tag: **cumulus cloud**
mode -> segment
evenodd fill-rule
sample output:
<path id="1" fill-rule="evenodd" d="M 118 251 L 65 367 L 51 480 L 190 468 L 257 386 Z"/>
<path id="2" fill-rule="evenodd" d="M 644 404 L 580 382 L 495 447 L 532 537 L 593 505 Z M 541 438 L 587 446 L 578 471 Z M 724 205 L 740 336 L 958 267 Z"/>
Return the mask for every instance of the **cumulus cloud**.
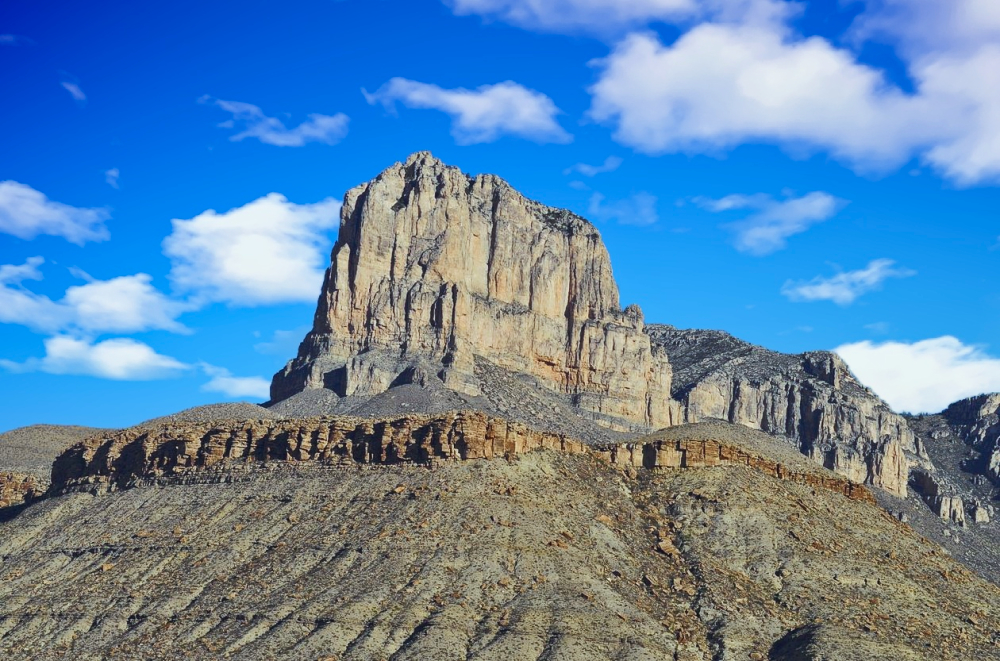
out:
<path id="1" fill-rule="evenodd" d="M 567 143 L 573 139 L 554 119 L 561 112 L 548 96 L 510 81 L 481 86 L 473 90 L 461 88 L 445 89 L 438 86 L 397 77 L 390 80 L 373 93 L 362 90 L 369 104 L 380 104 L 391 112 L 398 101 L 409 108 L 436 109 L 452 116 L 452 134 L 458 144 L 464 145 L 492 142 L 505 135 L 511 135 L 542 143 Z"/>
<path id="2" fill-rule="evenodd" d="M 609 35 L 655 22 L 686 23 L 696 20 L 705 20 L 755 22 L 770 22 L 795 14 L 799 9 L 798 5 L 780 0 L 630 0 L 626 2 L 619 0 L 445 0 L 457 15 L 478 15 L 491 20 L 499 20 L 529 29 L 551 32 Z"/>
<path id="3" fill-rule="evenodd" d="M 656 207 L 657 198 L 646 192 L 638 192 L 627 198 L 608 202 L 601 193 L 595 192 L 590 199 L 588 213 L 591 218 L 601 221 L 615 221 L 626 225 L 647 226 L 656 223 L 659 219 Z"/>
<path id="4" fill-rule="evenodd" d="M 583 163 L 578 163 L 564 170 L 564 174 L 569 174 L 576 172 L 588 177 L 592 177 L 600 174 L 614 171 L 618 169 L 623 162 L 622 158 L 615 156 L 608 156 L 601 165 L 591 165 Z"/>
<path id="5" fill-rule="evenodd" d="M 833 217 L 847 203 L 827 193 L 816 190 L 803 196 L 777 200 L 765 194 L 749 195 L 731 195 L 718 199 L 694 198 L 695 203 L 712 212 L 721 212 L 750 209 L 756 211 L 744 220 L 726 225 L 736 234 L 735 243 L 738 250 L 755 255 L 766 255 L 785 248 L 789 237 L 804 232 L 814 225 Z"/>
<path id="6" fill-rule="evenodd" d="M 223 128 L 239 127 L 243 130 L 229 137 L 230 141 L 240 141 L 249 138 L 254 138 L 265 144 L 296 147 L 312 142 L 334 145 L 347 135 L 349 119 L 347 115 L 338 112 L 334 115 L 308 114 L 308 120 L 291 129 L 287 128 L 281 120 L 266 116 L 258 106 L 243 102 L 215 99 L 207 95 L 200 98 L 198 102 L 213 104 L 232 115 L 233 118 L 218 125 Z"/>
<path id="7" fill-rule="evenodd" d="M 118 190 L 119 186 L 118 179 L 119 181 L 120 172 L 118 168 L 111 168 L 105 172 L 105 180 L 107 184 Z"/>
<path id="8" fill-rule="evenodd" d="M 212 378 L 200 388 L 205 391 L 221 393 L 230 398 L 243 398 L 268 399 L 270 395 L 270 381 L 259 376 L 245 377 L 237 377 L 232 375 L 229 370 L 203 363 L 199 367 Z"/>
<path id="9" fill-rule="evenodd" d="M 115 380 L 150 380 L 176 376 L 191 367 L 173 358 L 159 354 L 148 345 L 129 338 L 116 338 L 94 343 L 87 340 L 64 336 L 56 336 L 44 340 L 45 356 L 18 363 L 7 360 L 0 360 L 0 365 L 11 371 L 21 372 L 30 371 L 40 371 L 55 374 L 86 375 Z"/>
<path id="10" fill-rule="evenodd" d="M 824 148 L 851 162 L 896 165 L 908 158 L 913 145 L 930 139 L 927 127 L 922 126 L 913 100 L 887 84 L 881 73 L 853 61 L 853 55 L 817 38 L 794 42 L 786 39 L 783 31 L 772 27 L 702 24 L 666 47 L 652 34 L 633 34 L 620 43 L 607 58 L 599 62 L 600 78 L 591 89 L 593 100 L 590 115 L 596 120 L 614 124 L 616 139 L 642 152 L 714 151 L 752 140 Z"/>
<path id="11" fill-rule="evenodd" d="M 57 301 L 28 290 L 23 284 L 25 280 L 42 280 L 43 276 L 39 268 L 45 261 L 40 257 L 31 257 L 22 265 L 0 265 L 0 322 L 23 325 L 41 332 L 126 333 L 157 329 L 186 333 L 186 328 L 175 319 L 190 307 L 186 304 L 169 298 L 152 286 L 152 277 L 144 273 L 119 277 L 104 281 L 92 280 L 85 284 L 69 287 L 62 299 Z"/>
<path id="12" fill-rule="evenodd" d="M 111 217 L 107 209 L 95 208 L 79 208 L 50 200 L 42 193 L 24 184 L 14 181 L 1 181 L 0 186 L 0 231 L 29 241 L 40 234 L 58 236 L 78 245 L 82 245 L 88 241 L 103 241 L 110 237 L 104 222 Z"/>
<path id="13" fill-rule="evenodd" d="M 805 302 L 828 300 L 842 306 L 850 304 L 863 294 L 879 289 L 888 278 L 903 278 L 917 275 L 913 270 L 895 266 L 893 259 L 874 259 L 863 269 L 838 273 L 830 277 L 818 276 L 808 281 L 786 281 L 780 292 L 792 301 Z"/>
<path id="14" fill-rule="evenodd" d="M 909 95 L 890 83 L 881 71 L 858 62 L 854 54 L 819 37 L 797 38 L 785 24 L 765 23 L 703 23 L 686 32 L 673 44 L 665 47 L 654 34 L 632 34 L 617 45 L 609 56 L 595 63 L 601 72 L 592 88 L 591 118 L 613 126 L 616 140 L 645 153 L 718 152 L 749 141 L 777 144 L 797 154 L 821 149 L 861 171 L 885 171 L 918 156 L 961 186 L 1000 179 L 1000 45 L 988 42 L 971 49 L 934 52 L 913 58 L 908 69 L 917 91 Z"/>
<path id="15" fill-rule="evenodd" d="M 979 348 L 963 344 L 959 339 L 950 335 L 911 343 L 894 341 L 879 343 L 865 341 L 841 345 L 834 350 L 845 360 L 858 378 L 882 397 L 896 410 L 914 413 L 939 412 L 955 401 L 982 393 L 1000 391 L 1000 359 L 991 356 Z"/>
<path id="16" fill-rule="evenodd" d="M 331 243 L 327 233 L 337 225 L 341 203 L 331 198 L 314 204 L 299 205 L 290 202 L 281 194 L 272 193 L 245 205 L 223 213 L 208 210 L 191 219 L 172 221 L 174 231 L 163 241 L 164 253 L 171 261 L 170 279 L 178 291 L 191 294 L 194 303 L 217 301 L 241 305 L 256 305 L 292 302 L 314 302 L 320 290 L 328 250 Z"/>

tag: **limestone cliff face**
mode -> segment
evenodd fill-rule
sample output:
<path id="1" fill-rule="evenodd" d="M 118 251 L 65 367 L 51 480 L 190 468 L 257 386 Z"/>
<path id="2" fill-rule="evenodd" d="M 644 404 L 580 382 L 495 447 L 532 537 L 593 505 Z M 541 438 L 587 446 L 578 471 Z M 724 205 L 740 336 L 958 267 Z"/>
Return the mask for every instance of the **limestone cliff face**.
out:
<path id="1" fill-rule="evenodd" d="M 872 484 L 897 495 L 905 496 L 910 462 L 926 460 L 926 454 L 903 417 L 893 412 L 883 401 L 857 381 L 840 358 L 829 352 L 812 352 L 799 355 L 781 354 L 746 343 L 720 331 L 678 330 L 670 326 L 650 325 L 647 329 L 654 342 L 667 353 L 674 368 L 673 395 L 680 403 L 685 423 L 715 418 L 795 439 L 801 451 L 819 463 L 855 481 Z"/>
<path id="2" fill-rule="evenodd" d="M 666 356 L 650 344 L 638 306 L 621 309 L 608 253 L 595 227 L 576 215 L 528 200 L 495 175 L 469 176 L 423 152 L 387 169 L 372 181 L 349 190 L 344 199 L 341 226 L 310 333 L 300 345 L 298 356 L 272 379 L 272 401 L 279 401 L 305 389 L 327 388 L 342 396 L 378 394 L 393 385 L 439 377 L 449 388 L 472 395 L 480 394 L 473 367 L 477 356 L 509 370 L 536 377 L 544 387 L 571 396 L 580 409 L 597 414 L 600 422 L 617 419 L 655 428 L 677 423 L 677 408 L 670 398 L 671 371 Z"/>
<path id="3" fill-rule="evenodd" d="M 959 437 L 982 455 L 984 472 L 995 482 L 1000 481 L 1000 393 L 980 395 L 953 403 L 941 414 Z"/>

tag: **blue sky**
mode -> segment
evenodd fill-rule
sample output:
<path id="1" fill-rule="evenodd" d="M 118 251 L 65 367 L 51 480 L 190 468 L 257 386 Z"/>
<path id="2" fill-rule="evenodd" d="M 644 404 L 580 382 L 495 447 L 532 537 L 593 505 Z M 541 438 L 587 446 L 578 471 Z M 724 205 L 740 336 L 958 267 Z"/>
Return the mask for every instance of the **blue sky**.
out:
<path id="1" fill-rule="evenodd" d="M 900 410 L 934 410 L 959 397 L 1000 388 L 1000 221 L 1000 6 L 991 0 L 930 3 L 914 0 L 784 2 L 780 0 L 456 0 L 199 3 L 69 3 L 11 0 L 0 8 L 0 372 L 0 430 L 38 422 L 120 426 L 202 403 L 259 397 L 271 374 L 285 363 L 309 325 L 344 191 L 420 149 L 469 171 L 498 173 L 527 195 L 593 219 L 608 243 L 624 303 L 640 303 L 649 322 L 718 329 L 781 351 L 837 348 L 861 378 Z"/>

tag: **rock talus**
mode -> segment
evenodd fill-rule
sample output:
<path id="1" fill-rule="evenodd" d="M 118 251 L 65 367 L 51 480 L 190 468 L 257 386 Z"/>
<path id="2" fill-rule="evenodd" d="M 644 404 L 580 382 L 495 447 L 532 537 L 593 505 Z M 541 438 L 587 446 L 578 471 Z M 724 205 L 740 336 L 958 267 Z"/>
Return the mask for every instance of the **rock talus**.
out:
<path id="1" fill-rule="evenodd" d="M 277 402 L 306 389 L 328 388 L 343 397 L 380 394 L 391 386 L 437 378 L 455 391 L 480 394 L 473 367 L 477 357 L 509 370 L 535 377 L 543 386 L 572 397 L 575 405 L 611 427 L 618 420 L 652 429 L 678 423 L 676 406 L 670 398 L 671 371 L 666 356 L 650 344 L 638 306 L 621 309 L 608 253 L 595 227 L 579 216 L 526 199 L 500 178 L 489 174 L 471 177 L 423 152 L 385 170 L 372 181 L 349 190 L 345 197 L 340 231 L 320 297 L 312 329 L 302 343 L 297 357 L 272 379 L 271 400 Z"/>

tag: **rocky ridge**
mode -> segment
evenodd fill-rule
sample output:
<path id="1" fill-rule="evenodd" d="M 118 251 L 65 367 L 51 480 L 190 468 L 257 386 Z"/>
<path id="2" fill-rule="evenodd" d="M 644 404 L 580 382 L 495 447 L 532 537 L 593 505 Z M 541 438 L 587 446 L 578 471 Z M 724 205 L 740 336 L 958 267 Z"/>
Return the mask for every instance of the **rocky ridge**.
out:
<path id="1" fill-rule="evenodd" d="M 905 496 L 910 464 L 925 465 L 928 457 L 903 416 L 894 413 L 880 398 L 857 381 L 843 361 L 833 353 L 820 351 L 795 355 L 783 354 L 744 342 L 723 331 L 680 330 L 668 325 L 651 324 L 645 327 L 655 346 L 660 347 L 670 359 L 674 374 L 671 394 L 681 405 L 682 419 L 688 423 L 717 418 L 792 439 L 804 454 L 826 467 L 853 480 L 872 484 L 898 496 Z"/>
<path id="2" fill-rule="evenodd" d="M 240 475 L 232 469 L 258 468 L 269 464 L 311 462 L 321 465 L 425 465 L 432 468 L 443 462 L 515 457 L 538 450 L 548 450 L 568 455 L 587 454 L 622 469 L 686 469 L 725 466 L 744 466 L 780 480 L 813 486 L 874 504 L 872 494 L 862 486 L 816 466 L 769 437 L 746 432 L 735 436 L 728 424 L 706 423 L 676 427 L 626 443 L 594 446 L 560 435 L 537 431 L 519 423 L 471 410 L 439 415 L 413 415 L 385 420 L 342 417 L 289 420 L 219 421 L 208 423 L 146 425 L 88 439 L 65 451 L 53 465 L 52 494 L 82 489 L 116 490 L 146 483 L 216 479 L 221 473 L 234 480 Z"/>
<path id="3" fill-rule="evenodd" d="M 293 360 L 273 378 L 271 409 L 304 415 L 362 413 L 371 400 L 388 401 L 384 394 L 407 387 L 416 400 L 408 411 L 440 412 L 448 409 L 477 408 L 594 443 L 619 440 L 597 429 L 636 433 L 714 417 L 786 437 L 814 461 L 855 481 L 866 482 L 898 496 L 905 495 L 910 464 L 926 463 L 926 456 L 903 418 L 857 382 L 840 359 L 826 351 L 787 357 L 712 331 L 680 331 L 668 326 L 646 325 L 637 305 L 621 309 L 608 254 L 595 227 L 577 215 L 526 199 L 494 175 L 469 176 L 421 151 L 346 194 L 339 233 L 311 329 Z M 375 405 L 376 415 L 400 412 Z"/>

